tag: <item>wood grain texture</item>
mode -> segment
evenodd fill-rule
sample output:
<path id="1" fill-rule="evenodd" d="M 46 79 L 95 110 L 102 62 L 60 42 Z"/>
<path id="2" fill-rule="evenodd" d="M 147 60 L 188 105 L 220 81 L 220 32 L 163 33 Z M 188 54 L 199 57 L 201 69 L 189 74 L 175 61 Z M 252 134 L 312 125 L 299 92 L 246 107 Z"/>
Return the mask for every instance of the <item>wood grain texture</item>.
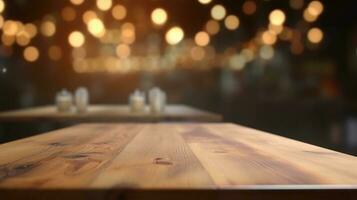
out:
<path id="1" fill-rule="evenodd" d="M 84 124 L 0 145 L 0 193 L 12 197 L 19 196 L 19 191 L 26 191 L 36 197 L 43 194 L 56 196 L 56 191 L 61 191 L 64 196 L 77 194 L 78 199 L 89 199 L 85 194 L 98 192 L 100 199 L 110 194 L 123 199 L 140 199 L 145 196 L 152 198 L 167 198 L 171 195 L 181 196 L 177 191 L 186 193 L 193 198 L 199 196 L 203 199 L 228 199 L 239 196 L 251 199 L 287 197 L 294 195 L 300 198 L 309 199 L 338 197 L 343 194 L 346 200 L 357 194 L 357 158 L 352 156 L 252 129 L 232 124 L 185 124 L 174 123 L 170 124 Z"/>
<path id="2" fill-rule="evenodd" d="M 90 105 L 88 112 L 79 114 L 74 111 L 67 113 L 59 113 L 54 106 L 45 106 L 4 112 L 0 113 L 0 122 L 36 121 L 74 122 L 160 122 L 164 121 L 201 122 L 221 122 L 223 118 L 221 115 L 201 110 L 184 105 L 168 105 L 164 113 L 160 114 L 153 114 L 149 112 L 147 107 L 147 112 L 139 113 L 132 113 L 127 105 Z"/>

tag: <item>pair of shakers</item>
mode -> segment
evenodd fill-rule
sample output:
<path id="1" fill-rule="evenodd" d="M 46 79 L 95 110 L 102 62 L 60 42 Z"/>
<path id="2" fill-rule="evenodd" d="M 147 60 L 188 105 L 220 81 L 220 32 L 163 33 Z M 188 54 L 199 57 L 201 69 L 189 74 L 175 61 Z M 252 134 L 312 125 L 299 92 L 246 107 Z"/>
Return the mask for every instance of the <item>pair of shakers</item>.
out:
<path id="1" fill-rule="evenodd" d="M 89 103 L 89 93 L 87 89 L 83 87 L 79 87 L 75 92 L 73 97 L 72 93 L 65 89 L 64 89 L 57 93 L 56 97 L 56 101 L 57 111 L 65 113 L 66 112 L 72 112 L 73 110 L 73 100 L 75 105 L 75 110 L 79 113 L 83 113 L 87 111 Z"/>
<path id="2" fill-rule="evenodd" d="M 166 103 L 166 94 L 160 88 L 156 87 L 149 90 L 148 94 L 148 98 L 149 108 L 151 113 L 161 113 L 165 111 Z M 145 112 L 146 110 L 146 97 L 145 93 L 139 90 L 137 90 L 132 94 L 130 95 L 129 100 L 130 107 L 132 112 Z"/>

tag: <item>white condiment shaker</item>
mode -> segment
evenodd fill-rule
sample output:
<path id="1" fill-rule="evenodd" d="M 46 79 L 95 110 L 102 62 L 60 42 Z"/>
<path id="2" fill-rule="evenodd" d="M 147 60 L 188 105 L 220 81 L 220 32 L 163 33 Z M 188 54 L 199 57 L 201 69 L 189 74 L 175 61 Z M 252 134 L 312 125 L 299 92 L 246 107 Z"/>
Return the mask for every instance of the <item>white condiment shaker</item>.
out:
<path id="1" fill-rule="evenodd" d="M 149 91 L 149 97 L 150 111 L 153 113 L 160 113 L 164 112 L 164 111 L 166 104 L 166 94 L 160 89 L 156 87 Z"/>
<path id="2" fill-rule="evenodd" d="M 89 104 L 89 93 L 87 89 L 83 87 L 81 87 L 77 89 L 75 93 L 75 103 L 77 110 L 77 112 L 81 113 L 86 112 Z"/>
<path id="3" fill-rule="evenodd" d="M 58 112 L 70 112 L 72 110 L 73 102 L 73 97 L 71 93 L 64 89 L 57 93 L 56 98 L 56 104 Z"/>
<path id="4" fill-rule="evenodd" d="M 129 100 L 130 107 L 132 112 L 144 112 L 145 110 L 145 97 L 144 93 L 143 93 L 138 90 L 137 90 L 132 94 L 130 95 Z"/>

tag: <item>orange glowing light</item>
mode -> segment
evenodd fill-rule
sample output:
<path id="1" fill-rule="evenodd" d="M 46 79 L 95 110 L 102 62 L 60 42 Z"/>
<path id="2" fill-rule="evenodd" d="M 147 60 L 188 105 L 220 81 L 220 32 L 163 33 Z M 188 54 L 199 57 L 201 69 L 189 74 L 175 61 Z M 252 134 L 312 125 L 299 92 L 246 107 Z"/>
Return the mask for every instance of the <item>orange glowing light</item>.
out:
<path id="1" fill-rule="evenodd" d="M 321 42 L 323 38 L 323 36 L 324 36 L 322 31 L 320 30 L 322 29 L 316 28 L 311 28 L 308 32 L 307 36 L 309 41 L 312 43 L 316 44 Z"/>
<path id="2" fill-rule="evenodd" d="M 3 26 L 5 21 L 3 16 L 1 14 L 0 16 L 0 30 Z"/>
<path id="3" fill-rule="evenodd" d="M 195 35 L 195 43 L 199 46 L 206 46 L 208 45 L 210 41 L 210 37 L 209 34 L 203 31 L 199 32 Z"/>
<path id="4" fill-rule="evenodd" d="M 41 25 L 40 29 L 42 34 L 47 37 L 50 37 L 54 35 L 56 31 L 56 27 L 53 21 L 49 20 L 45 20 L 47 21 L 44 21 Z"/>
<path id="5" fill-rule="evenodd" d="M 227 29 L 230 30 L 234 30 L 238 29 L 238 28 L 240 24 L 239 18 L 237 16 L 233 15 L 228 15 L 230 16 L 227 16 L 224 22 Z"/>
<path id="6" fill-rule="evenodd" d="M 4 34 L 1 36 L 1 40 L 3 44 L 3 45 L 8 46 L 10 46 L 14 44 L 16 40 L 16 39 L 14 35 L 10 35 Z"/>
<path id="7" fill-rule="evenodd" d="M 85 38 L 83 34 L 79 31 L 74 31 L 69 35 L 68 40 L 69 44 L 73 47 L 81 47 L 85 42 Z"/>
<path id="8" fill-rule="evenodd" d="M 276 33 L 275 35 L 274 33 L 270 31 L 266 31 L 262 34 L 262 38 L 261 38 L 263 43 L 267 45 L 272 45 L 276 43 L 277 39 Z"/>
<path id="9" fill-rule="evenodd" d="M 249 1 L 245 1 L 242 8 L 243 12 L 247 15 L 252 15 L 256 12 L 257 6 L 256 8 L 256 3 L 254 1 L 248 0 Z"/>
<path id="10" fill-rule="evenodd" d="M 118 57 L 124 59 L 129 57 L 131 52 L 131 50 L 129 46 L 125 44 L 121 44 L 119 45 L 118 45 L 116 49 L 116 53 Z"/>
<path id="11" fill-rule="evenodd" d="M 21 46 L 25 46 L 29 44 L 30 42 L 30 37 L 28 33 L 25 31 L 23 30 L 19 32 L 16 36 L 16 40 L 17 44 Z"/>
<path id="12" fill-rule="evenodd" d="M 307 10 L 311 15 L 316 16 L 320 15 L 323 12 L 324 8 L 323 4 L 319 1 L 315 1 L 317 0 L 310 2 L 307 8 Z"/>
<path id="13" fill-rule="evenodd" d="M 24 30 L 29 34 L 30 38 L 32 38 L 36 36 L 38 32 L 37 28 L 34 24 L 30 23 L 28 23 L 24 25 Z"/>
<path id="14" fill-rule="evenodd" d="M 114 6 L 112 10 L 112 14 L 113 18 L 117 20 L 121 20 L 125 18 L 127 14 L 127 12 L 126 8 L 122 5 L 118 4 L 119 5 Z"/>
<path id="15" fill-rule="evenodd" d="M 18 25 L 15 21 L 9 20 L 8 20 L 4 22 L 3 29 L 4 34 L 7 35 L 13 36 L 16 35 L 19 30 L 19 26 Z"/>
<path id="16" fill-rule="evenodd" d="M 97 16 L 96 12 L 92 11 L 93 10 L 89 10 L 84 13 L 82 19 L 83 17 L 83 22 L 87 24 L 93 19 L 97 18 Z"/>
<path id="17" fill-rule="evenodd" d="M 26 61 L 31 62 L 36 62 L 34 61 L 38 60 L 40 53 L 39 55 L 39 50 L 35 47 L 33 46 L 29 46 L 24 49 L 23 55 Z"/>
<path id="18" fill-rule="evenodd" d="M 220 31 L 220 27 L 219 23 L 215 20 L 212 19 L 207 22 L 205 27 L 207 32 L 211 35 L 215 35 L 216 34 Z"/>
<path id="19" fill-rule="evenodd" d="M 75 5 L 79 5 L 83 3 L 85 1 L 83 0 L 70 0 L 71 3 Z"/>

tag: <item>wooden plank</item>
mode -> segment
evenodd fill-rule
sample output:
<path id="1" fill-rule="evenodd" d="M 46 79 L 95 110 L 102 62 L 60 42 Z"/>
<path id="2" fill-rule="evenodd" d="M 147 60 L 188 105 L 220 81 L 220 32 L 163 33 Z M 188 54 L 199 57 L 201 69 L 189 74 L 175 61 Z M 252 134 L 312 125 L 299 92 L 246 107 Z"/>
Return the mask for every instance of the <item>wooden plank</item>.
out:
<path id="1" fill-rule="evenodd" d="M 183 132 L 183 136 L 206 169 L 212 177 L 216 184 L 224 188 L 233 188 L 245 185 L 261 186 L 280 185 L 291 185 L 295 188 L 304 187 L 311 185 L 339 184 L 352 185 L 356 186 L 357 182 L 357 160 L 355 157 L 299 142 L 278 136 L 239 126 L 233 125 L 216 125 L 190 125 L 185 127 L 186 131 Z"/>
<path id="2" fill-rule="evenodd" d="M 179 134 L 176 129 L 179 126 L 167 124 L 160 124 L 158 125 L 141 125 L 145 127 L 140 134 L 129 144 L 121 154 L 116 157 L 111 166 L 104 170 L 93 183 L 93 187 L 107 188 L 112 186 L 127 188 L 153 188 L 167 189 L 172 188 L 176 189 L 189 188 L 208 188 L 213 187 L 213 183 L 210 177 Z"/>
<path id="3" fill-rule="evenodd" d="M 146 112 L 140 113 L 132 113 L 127 105 L 91 105 L 87 113 L 76 113 L 75 111 L 67 113 L 59 113 L 54 106 L 46 106 L 10 111 L 0 113 L 0 121 L 4 122 L 23 121 L 38 121 L 73 122 L 149 122 L 172 121 L 180 121 L 213 122 L 218 122 L 222 121 L 222 116 L 220 115 L 183 105 L 168 105 L 164 113 L 160 114 L 154 114 L 149 112 L 148 107 Z"/>
<path id="4" fill-rule="evenodd" d="M 140 127 L 132 125 L 115 126 L 113 125 L 84 125 L 69 129 L 65 129 L 61 131 L 34 137 L 3 145 L 0 146 L 0 187 L 12 188 L 23 187 L 29 188 L 33 187 L 60 188 L 79 188 L 87 186 L 100 172 L 102 168 L 107 166 L 111 161 L 139 131 Z"/>

